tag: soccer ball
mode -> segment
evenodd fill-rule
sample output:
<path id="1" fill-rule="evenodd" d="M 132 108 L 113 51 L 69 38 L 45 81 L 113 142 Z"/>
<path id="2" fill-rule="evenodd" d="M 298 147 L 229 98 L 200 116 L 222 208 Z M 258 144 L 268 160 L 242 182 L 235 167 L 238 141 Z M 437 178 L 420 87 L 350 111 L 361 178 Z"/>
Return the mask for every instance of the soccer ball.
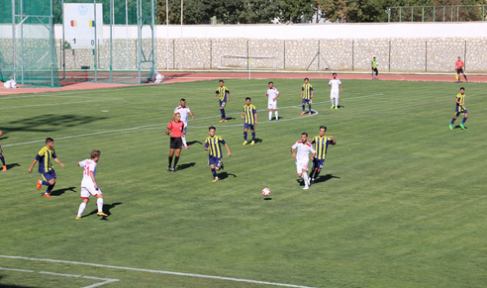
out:
<path id="1" fill-rule="evenodd" d="M 271 190 L 268 188 L 264 188 L 262 191 L 262 195 L 267 196 L 269 196 L 271 194 Z"/>

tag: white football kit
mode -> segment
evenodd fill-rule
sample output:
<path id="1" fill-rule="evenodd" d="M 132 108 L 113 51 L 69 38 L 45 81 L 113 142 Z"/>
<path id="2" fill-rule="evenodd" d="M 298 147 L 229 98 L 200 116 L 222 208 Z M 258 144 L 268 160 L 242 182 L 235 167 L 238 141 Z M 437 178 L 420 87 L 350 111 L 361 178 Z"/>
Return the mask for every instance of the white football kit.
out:
<path id="1" fill-rule="evenodd" d="M 15 80 L 9 80 L 4 83 L 4 87 L 8 89 L 16 89 L 17 87 L 17 82 L 16 84 Z"/>
<path id="2" fill-rule="evenodd" d="M 98 195 L 98 194 L 102 194 L 101 190 L 94 187 L 94 184 L 93 180 L 90 175 L 90 172 L 93 172 L 94 176 L 96 176 L 97 163 L 94 161 L 90 159 L 86 159 L 84 160 L 79 162 L 78 165 L 83 168 L 84 168 L 83 173 L 83 177 L 81 183 L 81 199 L 89 199 L 90 194 L 91 194 L 95 197 L 99 196 Z"/>
<path id="3" fill-rule="evenodd" d="M 188 123 L 187 125 L 188 120 L 188 116 L 189 112 L 191 112 L 188 106 L 182 107 L 183 106 L 179 106 L 175 108 L 174 113 L 178 113 L 181 115 L 180 122 L 181 120 L 184 124 L 184 135 L 185 133 L 186 135 Z"/>
<path id="4" fill-rule="evenodd" d="M 312 145 L 308 142 L 303 143 L 302 141 L 298 141 L 292 146 L 292 150 L 297 149 L 296 157 L 295 164 L 296 162 L 297 173 L 303 173 L 303 170 L 308 171 L 309 159 L 309 153 L 315 153 L 315 150 Z"/>
<path id="5" fill-rule="evenodd" d="M 329 81 L 329 85 L 331 85 L 330 99 L 331 98 L 339 98 L 339 85 L 341 85 L 342 84 L 340 80 L 338 79 L 332 79 Z"/>
<path id="6" fill-rule="evenodd" d="M 274 86 L 273 88 L 269 88 L 267 91 L 268 97 L 268 109 L 272 109 L 276 110 L 277 108 L 277 98 L 276 100 L 272 100 L 279 94 L 279 92 Z"/>

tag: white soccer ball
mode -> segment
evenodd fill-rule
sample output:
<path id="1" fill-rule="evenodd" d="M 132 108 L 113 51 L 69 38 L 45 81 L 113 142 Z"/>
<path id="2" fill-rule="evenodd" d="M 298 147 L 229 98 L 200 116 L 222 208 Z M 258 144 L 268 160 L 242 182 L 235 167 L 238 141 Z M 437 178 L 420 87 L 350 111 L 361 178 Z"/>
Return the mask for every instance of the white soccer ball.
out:
<path id="1" fill-rule="evenodd" d="M 268 188 L 264 188 L 262 191 L 262 195 L 267 196 L 269 196 L 271 194 L 271 190 Z"/>

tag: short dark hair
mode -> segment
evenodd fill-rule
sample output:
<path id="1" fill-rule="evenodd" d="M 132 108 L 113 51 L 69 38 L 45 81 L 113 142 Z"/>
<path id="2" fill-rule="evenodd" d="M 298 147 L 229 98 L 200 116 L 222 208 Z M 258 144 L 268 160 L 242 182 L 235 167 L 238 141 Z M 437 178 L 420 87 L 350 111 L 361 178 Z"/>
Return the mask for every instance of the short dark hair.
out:
<path id="1" fill-rule="evenodd" d="M 224 80 L 219 80 L 219 84 L 220 82 L 224 83 Z"/>
<path id="2" fill-rule="evenodd" d="M 323 129 L 326 131 L 327 129 L 327 127 L 325 126 L 320 126 L 320 130 Z"/>
<path id="3" fill-rule="evenodd" d="M 215 130 L 217 129 L 213 126 L 211 126 L 210 125 L 209 130 L 213 130 L 211 129 Z"/>
<path id="4" fill-rule="evenodd" d="M 308 137 L 308 133 L 304 132 L 303 131 L 302 135 L 306 135 L 306 137 Z"/>
<path id="5" fill-rule="evenodd" d="M 101 155 L 101 151 L 99 150 L 93 150 L 91 153 L 91 159 L 93 159 L 100 156 Z"/>
<path id="6" fill-rule="evenodd" d="M 180 101 L 185 101 L 185 102 L 187 101 L 183 98 L 181 98 Z"/>
<path id="7" fill-rule="evenodd" d="M 335 72 L 333 72 L 332 75 L 337 75 L 337 73 Z"/>
<path id="8" fill-rule="evenodd" d="M 51 142 L 55 142 L 53 141 L 55 140 L 49 137 L 47 138 L 46 138 L 45 142 L 46 144 Z"/>
<path id="9" fill-rule="evenodd" d="M 309 82 L 309 78 L 304 78 L 304 80 L 308 80 Z"/>
<path id="10" fill-rule="evenodd" d="M 463 87 L 461 87 L 460 90 L 465 90 L 465 88 Z"/>
<path id="11" fill-rule="evenodd" d="M 271 81 L 267 84 L 271 84 L 272 83 L 273 85 L 273 82 Z"/>
<path id="12" fill-rule="evenodd" d="M 250 97 L 246 97 L 245 101 L 246 100 L 251 100 L 251 98 Z"/>

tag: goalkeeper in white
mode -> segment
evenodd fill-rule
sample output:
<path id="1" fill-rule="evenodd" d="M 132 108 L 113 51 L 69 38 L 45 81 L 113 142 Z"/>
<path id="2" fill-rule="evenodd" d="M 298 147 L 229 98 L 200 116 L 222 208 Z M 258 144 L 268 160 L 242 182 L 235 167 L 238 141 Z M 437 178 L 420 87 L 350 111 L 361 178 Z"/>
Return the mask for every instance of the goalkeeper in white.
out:
<path id="1" fill-rule="evenodd" d="M 91 159 L 87 159 L 79 162 L 78 165 L 83 168 L 83 176 L 81 184 L 81 198 L 84 201 L 80 204 L 76 220 L 81 219 L 81 215 L 86 207 L 89 200 L 90 194 L 97 198 L 98 216 L 108 217 L 108 215 L 103 212 L 103 206 L 104 198 L 102 193 L 97 184 L 95 178 L 97 167 L 97 163 L 100 157 L 101 153 L 99 150 L 93 150 L 91 153 Z"/>
<path id="2" fill-rule="evenodd" d="M 308 142 L 308 134 L 304 131 L 301 136 L 301 141 L 298 141 L 292 146 L 291 150 L 293 158 L 296 158 L 295 163 L 296 161 L 297 172 L 298 176 L 304 180 L 305 186 L 303 189 L 309 189 L 310 180 L 307 174 L 309 163 L 309 153 L 312 153 L 311 160 L 313 160 L 314 156 L 315 150 L 312 145 Z M 295 149 L 297 149 L 297 153 L 295 153 Z"/>

